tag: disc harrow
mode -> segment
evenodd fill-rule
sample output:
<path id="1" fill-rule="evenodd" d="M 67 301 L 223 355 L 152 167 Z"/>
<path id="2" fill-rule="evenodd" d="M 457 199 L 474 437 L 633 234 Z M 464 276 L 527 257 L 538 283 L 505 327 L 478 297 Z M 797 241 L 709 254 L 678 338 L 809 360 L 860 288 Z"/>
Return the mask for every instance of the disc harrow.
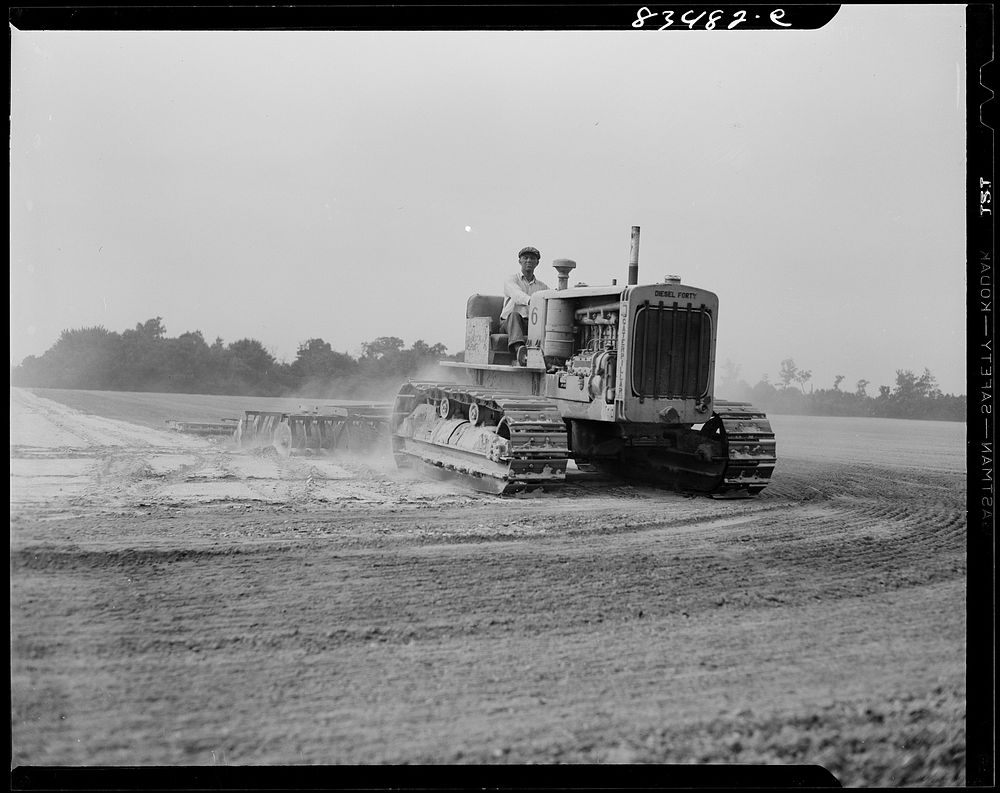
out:
<path id="1" fill-rule="evenodd" d="M 287 412 L 247 410 L 239 422 L 233 436 L 238 446 L 245 449 L 260 448 L 274 448 L 282 457 L 297 453 L 312 454 L 336 451 L 356 453 L 369 453 L 387 450 L 388 423 L 392 407 L 390 403 L 368 403 L 363 405 L 329 406 L 309 412 L 291 413 Z"/>

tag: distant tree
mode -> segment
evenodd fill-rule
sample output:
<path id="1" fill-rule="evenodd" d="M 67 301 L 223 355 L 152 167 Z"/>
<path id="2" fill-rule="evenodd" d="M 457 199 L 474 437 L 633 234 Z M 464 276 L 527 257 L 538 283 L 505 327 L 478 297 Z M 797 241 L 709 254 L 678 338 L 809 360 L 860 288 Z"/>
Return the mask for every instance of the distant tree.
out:
<path id="1" fill-rule="evenodd" d="M 224 341 L 221 337 L 217 337 L 209 347 L 206 358 L 206 365 L 200 389 L 206 393 L 218 394 L 233 393 L 228 380 L 228 368 L 229 354 Z"/>
<path id="2" fill-rule="evenodd" d="M 174 392 L 198 393 L 206 390 L 210 380 L 212 367 L 211 352 L 200 331 L 184 332 L 176 339 L 163 339 L 164 351 L 163 359 L 166 366 L 165 379 L 167 389 Z"/>
<path id="3" fill-rule="evenodd" d="M 164 390 L 164 382 L 168 379 L 169 369 L 166 346 L 163 342 L 166 331 L 161 317 L 155 317 L 143 323 L 137 323 L 134 329 L 124 331 L 121 336 L 121 355 L 112 380 L 112 387 L 116 389 L 141 391 Z"/>
<path id="4" fill-rule="evenodd" d="M 158 340 L 164 338 L 166 333 L 166 329 L 162 321 L 162 317 L 158 316 L 148 320 L 144 323 L 137 323 L 135 332 L 144 338 L 152 340 Z"/>
<path id="5" fill-rule="evenodd" d="M 352 373 L 357 367 L 357 361 L 349 355 L 334 351 L 329 343 L 320 338 L 314 338 L 300 344 L 298 348 L 296 358 L 292 365 L 292 369 L 295 375 L 301 378 L 332 378 Z"/>
<path id="6" fill-rule="evenodd" d="M 901 388 L 904 381 L 917 397 L 934 399 L 941 396 L 942 393 L 937 384 L 936 379 L 926 367 L 919 378 L 915 378 L 912 372 L 907 370 L 902 372 L 897 371 L 897 388 Z"/>
<path id="7" fill-rule="evenodd" d="M 835 375 L 834 385 L 832 390 L 839 391 L 839 387 L 841 382 L 845 379 L 845 375 Z"/>
<path id="8" fill-rule="evenodd" d="M 237 362 L 249 371 L 262 376 L 269 374 L 276 363 L 275 357 L 256 339 L 245 338 L 227 345 L 231 360 Z"/>
<path id="9" fill-rule="evenodd" d="M 792 358 L 782 360 L 781 365 L 780 378 L 784 387 L 788 389 L 793 381 L 797 379 L 798 369 Z"/>
<path id="10" fill-rule="evenodd" d="M 719 382 L 727 384 L 734 384 L 738 381 L 740 373 L 740 366 L 736 364 L 731 360 L 727 358 L 721 367 Z"/>
<path id="11" fill-rule="evenodd" d="M 757 384 L 751 387 L 748 384 L 746 389 L 739 397 L 748 401 L 764 410 L 774 410 L 782 393 L 768 381 L 766 375 L 762 375 Z M 728 398 L 730 394 L 724 395 Z"/>
<path id="12" fill-rule="evenodd" d="M 256 395 L 274 395 L 280 392 L 281 384 L 277 371 L 278 365 L 273 355 L 256 339 L 245 338 L 229 344 L 227 348 L 227 361 L 226 382 L 228 393 L 242 393 Z"/>
<path id="13" fill-rule="evenodd" d="M 811 378 L 812 374 L 810 370 L 800 370 L 792 358 L 782 360 L 781 365 L 780 377 L 784 388 L 788 389 L 793 381 L 798 383 L 801 391 L 804 395 L 804 384 Z"/>
<path id="14" fill-rule="evenodd" d="M 363 343 L 362 348 L 364 358 L 377 360 L 383 358 L 388 354 L 397 353 L 403 348 L 404 342 L 402 339 L 392 336 L 381 336 L 370 342 Z"/>
<path id="15" fill-rule="evenodd" d="M 317 396 L 347 396 L 351 387 L 350 378 L 358 371 L 358 361 L 345 353 L 341 353 L 333 350 L 331 344 L 320 338 L 314 338 L 302 343 L 298 346 L 296 358 L 288 368 L 288 376 L 293 390 L 300 395 L 310 394 Z"/>
<path id="16" fill-rule="evenodd" d="M 934 400 L 942 396 L 941 392 L 932 373 L 927 368 L 919 377 L 909 370 L 896 370 L 896 385 L 889 397 L 891 408 L 891 415 L 906 418 L 913 418 L 926 415 L 929 411 L 928 401 Z"/>
<path id="17" fill-rule="evenodd" d="M 743 401 L 751 399 L 751 386 L 744 380 L 740 376 L 741 367 L 729 359 L 719 366 L 716 382 L 717 395 L 727 399 Z"/>
<path id="18" fill-rule="evenodd" d="M 856 395 L 860 397 L 867 397 L 866 388 L 871 382 L 865 379 L 859 379 L 856 384 Z"/>
<path id="19" fill-rule="evenodd" d="M 447 348 L 442 343 L 437 343 L 431 346 L 427 345 L 423 340 L 416 340 L 410 348 L 418 359 L 437 358 L 447 355 Z"/>
<path id="20" fill-rule="evenodd" d="M 12 383 L 45 387 L 89 389 L 99 390 L 109 388 L 121 354 L 121 337 L 116 333 L 110 332 L 101 325 L 76 329 L 63 330 L 55 344 L 40 357 L 29 356 L 12 376 Z"/>
<path id="21" fill-rule="evenodd" d="M 362 354 L 358 362 L 358 369 L 351 388 L 350 396 L 357 398 L 372 398 L 385 399 L 387 394 L 395 394 L 401 381 L 412 376 L 447 357 L 447 347 L 442 343 L 429 344 L 423 340 L 418 340 L 409 348 L 405 348 L 403 339 L 392 336 L 383 336 L 362 344 Z"/>
<path id="22" fill-rule="evenodd" d="M 10 367 L 10 382 L 11 386 L 20 386 L 24 387 L 41 385 L 41 380 L 43 376 L 43 368 L 40 358 L 34 355 L 27 355 L 19 365 Z"/>

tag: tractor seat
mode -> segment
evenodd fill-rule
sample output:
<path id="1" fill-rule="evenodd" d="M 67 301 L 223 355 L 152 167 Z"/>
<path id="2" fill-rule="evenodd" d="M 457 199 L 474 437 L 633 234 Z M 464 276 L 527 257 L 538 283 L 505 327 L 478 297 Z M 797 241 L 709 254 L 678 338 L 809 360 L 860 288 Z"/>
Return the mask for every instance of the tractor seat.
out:
<path id="1" fill-rule="evenodd" d="M 490 321 L 489 331 L 490 335 L 490 363 L 504 363 L 509 361 L 508 336 L 506 332 L 505 323 L 501 323 L 500 316 L 505 298 L 501 295 L 485 295 L 475 294 L 468 299 L 466 318 L 481 317 L 488 317 Z"/>

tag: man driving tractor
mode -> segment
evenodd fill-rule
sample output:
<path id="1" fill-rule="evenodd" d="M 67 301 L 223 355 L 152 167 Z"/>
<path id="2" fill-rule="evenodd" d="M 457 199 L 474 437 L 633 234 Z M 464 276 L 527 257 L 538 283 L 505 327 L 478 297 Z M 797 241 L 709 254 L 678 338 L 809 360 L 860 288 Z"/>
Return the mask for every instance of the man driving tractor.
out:
<path id="1" fill-rule="evenodd" d="M 547 285 L 534 277 L 534 272 L 540 260 L 540 253 L 535 247 L 527 246 L 518 251 L 519 272 L 510 275 L 504 282 L 504 292 L 505 300 L 500 316 L 501 323 L 506 323 L 508 338 L 508 346 L 512 359 L 512 365 L 526 365 L 526 351 L 525 347 L 529 297 L 536 292 L 549 289 Z"/>

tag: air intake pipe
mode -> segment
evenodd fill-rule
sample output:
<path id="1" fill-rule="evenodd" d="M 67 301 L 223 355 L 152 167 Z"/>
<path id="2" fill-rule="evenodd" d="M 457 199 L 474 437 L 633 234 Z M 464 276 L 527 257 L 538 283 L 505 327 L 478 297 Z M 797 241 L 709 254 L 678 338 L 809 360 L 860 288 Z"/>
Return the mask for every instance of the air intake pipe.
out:
<path id="1" fill-rule="evenodd" d="M 640 228 L 637 226 L 631 226 L 631 243 L 628 272 L 628 285 L 637 285 L 638 281 L 638 266 L 639 240 Z"/>
<path id="2" fill-rule="evenodd" d="M 576 268 L 576 261 L 567 259 L 557 259 L 553 261 L 553 268 L 557 271 L 558 277 L 558 281 L 557 290 L 564 290 L 568 288 L 568 279 L 570 271 Z"/>

